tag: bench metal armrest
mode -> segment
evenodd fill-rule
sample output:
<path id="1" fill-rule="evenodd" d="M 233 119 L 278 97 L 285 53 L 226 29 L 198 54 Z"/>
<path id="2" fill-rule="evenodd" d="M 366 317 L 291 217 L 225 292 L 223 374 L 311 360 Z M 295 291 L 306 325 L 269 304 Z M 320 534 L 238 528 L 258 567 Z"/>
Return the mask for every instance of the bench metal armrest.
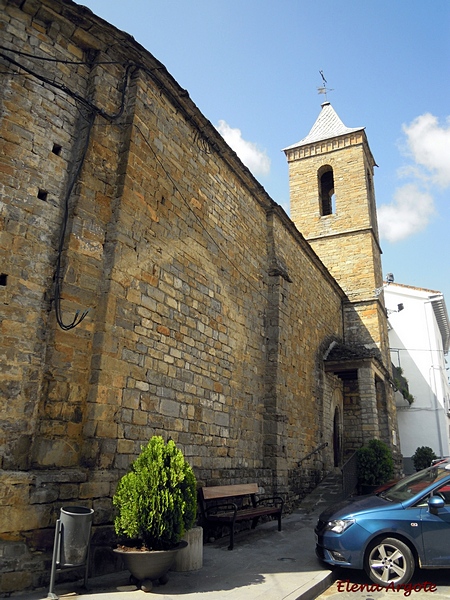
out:
<path id="1" fill-rule="evenodd" d="M 205 513 L 206 518 L 210 515 L 212 516 L 219 511 L 223 511 L 233 513 L 233 516 L 235 516 L 238 510 L 237 504 L 229 502 L 231 503 L 225 503 L 219 504 L 206 508 Z"/>
<path id="2" fill-rule="evenodd" d="M 275 497 L 267 497 L 261 498 L 256 501 L 256 506 L 260 505 L 261 506 L 265 506 L 263 505 L 270 506 L 277 506 L 279 505 L 282 509 L 284 505 L 284 499 L 278 496 L 273 496 Z"/>

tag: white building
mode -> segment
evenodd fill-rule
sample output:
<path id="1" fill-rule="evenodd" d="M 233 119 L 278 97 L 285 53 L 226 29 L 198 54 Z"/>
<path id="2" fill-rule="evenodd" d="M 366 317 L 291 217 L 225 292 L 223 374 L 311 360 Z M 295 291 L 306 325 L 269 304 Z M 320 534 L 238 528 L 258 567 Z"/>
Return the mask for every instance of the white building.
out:
<path id="1" fill-rule="evenodd" d="M 450 324 L 444 298 L 441 292 L 392 283 L 384 287 L 385 302 L 389 323 L 389 338 L 392 362 L 395 367 L 400 368 L 408 383 L 409 392 L 413 398 L 413 402 L 407 400 L 408 394 L 396 393 L 396 399 L 401 450 L 405 460 L 405 472 L 413 472 L 411 457 L 419 446 L 430 446 L 437 456 L 450 456 L 450 390 L 448 365 L 446 359 L 450 342 Z M 399 379 L 397 373 L 394 378 Z"/>

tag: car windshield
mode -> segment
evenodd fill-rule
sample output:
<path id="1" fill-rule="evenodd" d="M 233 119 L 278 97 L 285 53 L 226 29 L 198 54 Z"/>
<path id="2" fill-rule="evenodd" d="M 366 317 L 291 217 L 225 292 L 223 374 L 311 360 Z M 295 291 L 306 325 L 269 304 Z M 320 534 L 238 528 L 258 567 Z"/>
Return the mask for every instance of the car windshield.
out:
<path id="1" fill-rule="evenodd" d="M 381 497 L 390 501 L 397 502 L 402 502 L 410 499 L 432 484 L 437 482 L 450 475 L 450 471 L 448 469 L 441 466 L 434 466 L 404 478 L 390 488 L 380 494 Z"/>

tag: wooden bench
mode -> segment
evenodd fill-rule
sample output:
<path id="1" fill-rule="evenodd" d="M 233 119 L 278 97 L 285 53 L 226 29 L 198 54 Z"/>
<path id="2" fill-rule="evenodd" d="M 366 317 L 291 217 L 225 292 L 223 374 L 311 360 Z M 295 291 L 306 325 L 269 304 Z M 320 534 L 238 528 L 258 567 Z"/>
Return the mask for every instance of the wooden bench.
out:
<path id="1" fill-rule="evenodd" d="M 199 502 L 203 519 L 206 524 L 211 523 L 229 526 L 230 534 L 230 545 L 227 549 L 232 550 L 234 546 L 234 527 L 236 522 L 247 520 L 252 520 L 251 529 L 255 528 L 260 516 L 275 516 L 278 520 L 278 531 L 281 531 L 281 519 L 284 501 L 281 497 L 263 497 L 257 500 L 258 486 L 257 482 L 248 484 L 203 487 L 199 489 Z"/>

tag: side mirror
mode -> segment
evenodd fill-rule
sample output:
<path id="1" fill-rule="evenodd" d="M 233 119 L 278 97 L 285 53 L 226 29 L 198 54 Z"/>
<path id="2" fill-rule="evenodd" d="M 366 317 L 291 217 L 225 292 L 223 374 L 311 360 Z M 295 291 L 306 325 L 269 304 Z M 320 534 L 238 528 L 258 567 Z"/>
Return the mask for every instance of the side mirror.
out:
<path id="1" fill-rule="evenodd" d="M 428 505 L 430 513 L 434 514 L 438 514 L 438 511 L 444 507 L 444 499 L 439 496 L 431 496 L 428 501 Z"/>

